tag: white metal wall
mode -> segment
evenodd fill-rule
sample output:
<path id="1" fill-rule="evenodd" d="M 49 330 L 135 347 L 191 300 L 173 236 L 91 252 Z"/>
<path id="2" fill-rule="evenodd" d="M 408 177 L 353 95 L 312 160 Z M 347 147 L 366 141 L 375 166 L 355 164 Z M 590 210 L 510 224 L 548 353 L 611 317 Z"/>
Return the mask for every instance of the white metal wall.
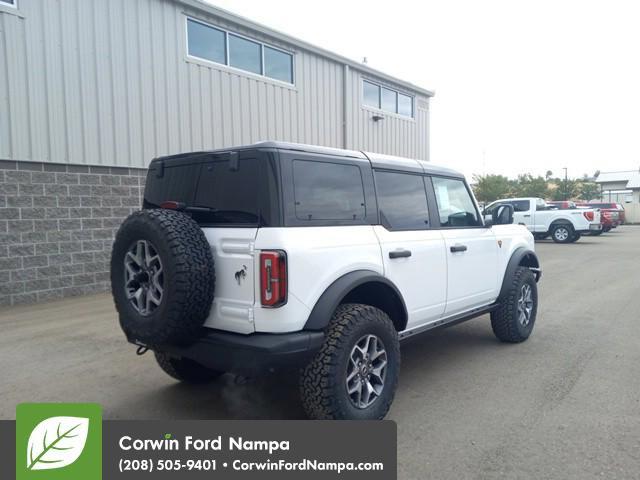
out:
<path id="1" fill-rule="evenodd" d="M 144 167 L 155 156 L 194 150 L 224 147 L 271 139 L 367 150 L 428 159 L 428 99 L 416 97 L 415 120 L 387 114 L 382 122 L 372 122 L 372 112 L 364 109 L 361 103 L 361 73 L 352 68 L 345 83 L 345 65 L 260 35 L 170 0 L 19 0 L 17 12 L 3 6 L 0 10 L 0 159 L 45 161 L 82 164 Z M 186 55 L 185 14 L 292 51 L 295 55 L 295 87 L 228 68 L 188 59 Z M 346 110 L 343 104 L 343 86 L 348 85 Z"/>

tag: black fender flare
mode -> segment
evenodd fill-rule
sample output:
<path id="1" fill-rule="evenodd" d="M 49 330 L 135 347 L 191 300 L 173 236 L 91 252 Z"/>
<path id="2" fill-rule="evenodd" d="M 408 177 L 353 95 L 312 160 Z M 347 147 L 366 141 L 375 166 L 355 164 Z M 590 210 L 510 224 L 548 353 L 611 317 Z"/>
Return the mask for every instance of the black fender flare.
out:
<path id="1" fill-rule="evenodd" d="M 328 324 L 334 312 L 343 299 L 354 289 L 359 286 L 371 282 L 380 283 L 392 289 L 401 301 L 405 321 L 408 315 L 405 302 L 399 290 L 393 282 L 375 271 L 369 270 L 357 270 L 346 274 L 335 280 L 322 294 L 317 301 L 311 312 L 303 329 L 306 330 L 323 330 Z"/>
<path id="2" fill-rule="evenodd" d="M 540 263 L 537 256 L 533 250 L 525 247 L 518 247 L 513 253 L 507 265 L 500 292 L 498 299 L 501 299 L 505 297 L 511 284 L 511 280 L 517 268 L 525 261 L 525 266 L 533 270 L 537 282 L 541 278 L 542 272 L 540 268 Z"/>

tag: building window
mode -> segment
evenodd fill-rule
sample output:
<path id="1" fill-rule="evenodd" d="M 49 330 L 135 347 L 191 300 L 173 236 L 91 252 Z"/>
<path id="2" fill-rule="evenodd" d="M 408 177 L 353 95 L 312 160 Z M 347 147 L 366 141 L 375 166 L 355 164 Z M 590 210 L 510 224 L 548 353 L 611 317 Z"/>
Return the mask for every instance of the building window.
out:
<path id="1" fill-rule="evenodd" d="M 397 114 L 409 117 L 413 117 L 413 97 L 401 93 L 386 87 L 381 86 L 363 79 L 363 104 L 367 106 L 383 110 L 383 111 Z"/>
<path id="2" fill-rule="evenodd" d="M 226 43 L 225 32 L 194 21 L 189 19 L 187 24 L 188 32 L 188 44 L 189 54 L 194 56 L 214 62 L 226 64 Z"/>
<path id="3" fill-rule="evenodd" d="M 397 113 L 406 116 L 413 117 L 413 98 L 404 94 L 398 93 L 398 109 Z"/>
<path id="4" fill-rule="evenodd" d="M 292 56 L 285 52 L 264 45 L 264 50 L 265 76 L 289 83 L 293 83 L 293 73 Z"/>
<path id="5" fill-rule="evenodd" d="M 380 87 L 367 81 L 363 81 L 363 104 L 369 106 L 380 109 Z"/>
<path id="6" fill-rule="evenodd" d="M 261 44 L 228 33 L 229 49 L 229 65 L 253 73 L 262 74 Z"/>
<path id="7" fill-rule="evenodd" d="M 194 57 L 224 65 L 284 82 L 293 84 L 293 55 L 287 52 L 251 39 L 240 36 L 192 19 L 187 18 L 187 43 L 188 55 Z"/>

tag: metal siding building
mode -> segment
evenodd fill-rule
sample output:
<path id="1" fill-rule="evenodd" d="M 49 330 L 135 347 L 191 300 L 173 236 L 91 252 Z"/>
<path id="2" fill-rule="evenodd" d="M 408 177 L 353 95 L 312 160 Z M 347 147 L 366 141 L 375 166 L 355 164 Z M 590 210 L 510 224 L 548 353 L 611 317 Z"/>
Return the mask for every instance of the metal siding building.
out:
<path id="1" fill-rule="evenodd" d="M 16 0 L 17 8 L 3 6 L 0 12 L 0 113 L 0 158 L 6 159 L 114 166 L 145 167 L 153 157 L 192 150 L 225 147 L 270 139 L 356 149 L 428 159 L 428 98 L 431 93 L 368 68 L 200 2 L 172 0 Z M 186 18 L 188 16 L 294 53 L 294 85 L 187 56 Z M 383 121 L 372 121 L 375 112 L 362 105 L 362 78 L 367 78 L 414 97 L 414 118 L 385 113 Z"/>
<path id="2" fill-rule="evenodd" d="M 112 237 L 123 218 L 140 206 L 146 166 L 153 157 L 189 151 L 227 147 L 265 140 L 281 140 L 428 159 L 429 101 L 431 92 L 197 0 L 0 0 L 0 306 L 40 301 L 107 290 Z M 225 35 L 225 65 L 189 56 L 188 18 L 194 19 Z M 260 74 L 228 66 L 230 38 L 249 38 L 249 44 L 262 43 Z M 275 51 L 290 59 L 292 82 L 268 78 L 265 61 L 267 51 Z M 377 108 L 364 105 L 364 81 L 377 91 Z M 384 93 L 395 95 L 395 112 L 391 114 L 383 102 Z M 411 98 L 411 115 L 400 111 L 400 101 Z"/>

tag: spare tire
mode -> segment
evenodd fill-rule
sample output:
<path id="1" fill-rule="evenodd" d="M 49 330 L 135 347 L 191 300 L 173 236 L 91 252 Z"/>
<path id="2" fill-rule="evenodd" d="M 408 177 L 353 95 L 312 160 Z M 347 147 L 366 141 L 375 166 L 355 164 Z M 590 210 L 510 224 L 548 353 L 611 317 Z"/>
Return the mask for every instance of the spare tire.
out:
<path id="1" fill-rule="evenodd" d="M 160 209 L 148 209 L 135 212 L 125 219 L 117 233 L 113 246 L 111 262 L 111 282 L 112 292 L 121 327 L 129 340 L 151 346 L 167 344 L 183 344 L 192 341 L 198 337 L 211 308 L 215 283 L 214 262 L 210 246 L 203 232 L 196 222 L 186 214 L 177 211 Z"/>

